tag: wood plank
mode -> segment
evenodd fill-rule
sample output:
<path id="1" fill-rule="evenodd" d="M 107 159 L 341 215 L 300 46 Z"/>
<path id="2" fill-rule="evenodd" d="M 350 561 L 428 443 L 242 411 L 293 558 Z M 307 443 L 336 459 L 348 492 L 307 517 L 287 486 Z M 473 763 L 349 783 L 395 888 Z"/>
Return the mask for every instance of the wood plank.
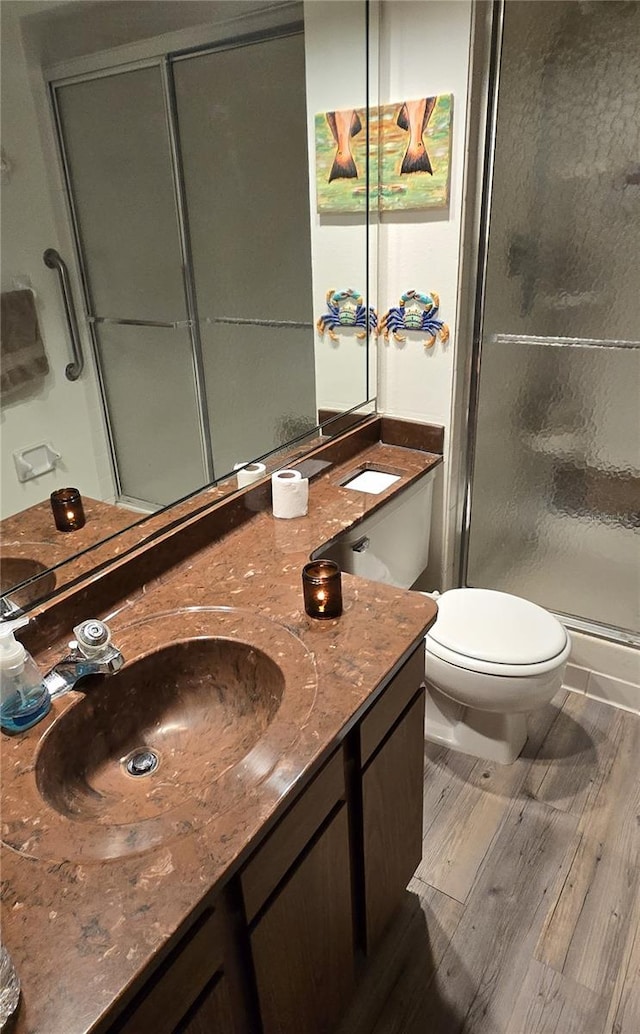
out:
<path id="1" fill-rule="evenodd" d="M 431 957 L 436 968 L 441 960 L 464 912 L 464 908 L 459 902 L 431 887 L 425 886 L 419 879 L 413 878 L 409 885 L 409 891 L 416 894 L 419 900 L 421 910 L 424 914 L 429 941 Z"/>
<path id="2" fill-rule="evenodd" d="M 514 1002 L 521 988 L 547 909 L 547 900 L 562 872 L 563 859 L 575 833 L 578 818 L 529 800 L 524 804 L 515 802 L 506 817 L 466 905 L 465 911 L 439 967 L 433 987 L 416 1001 L 405 1034 L 421 1031 L 458 1032 L 463 1029 L 479 1034 L 497 1034 L 505 1029 L 510 1019 Z"/>
<path id="3" fill-rule="evenodd" d="M 548 918 L 535 952 L 535 957 L 602 995 L 620 994 L 620 968 L 624 965 L 633 923 L 639 919 L 631 917 L 640 893 L 640 767 L 637 762 L 640 751 L 640 721 L 637 716 L 609 709 L 612 713 L 609 742 L 615 749 L 611 755 L 601 756 L 602 767 L 593 783 L 595 790 L 585 801 L 578 828 L 581 840 L 567 880 L 556 901 L 552 902 Z"/>
<path id="4" fill-rule="evenodd" d="M 405 1029 L 406 1009 L 411 1006 L 417 994 L 429 984 L 456 928 L 464 910 L 461 904 L 414 879 L 410 884 L 403 904 L 364 973 L 356 997 L 335 1034 L 370 1034 L 374 1029 L 401 1034 Z"/>
<path id="5" fill-rule="evenodd" d="M 600 843 L 610 845 L 631 864 L 640 866 L 640 718 L 633 714 L 610 708 L 615 713 L 616 727 L 616 753 L 598 783 L 598 790 L 586 804 L 580 823 L 579 830 Z"/>
<path id="6" fill-rule="evenodd" d="M 636 866 L 628 863 L 618 852 L 582 835 L 567 878 L 556 899 L 552 900 L 548 917 L 534 953 L 536 959 L 543 962 L 598 994 L 609 998 L 613 990 L 626 945 L 632 912 L 640 887 L 640 875 Z"/>
<path id="7" fill-rule="evenodd" d="M 427 884 L 463 903 L 466 901 L 479 869 L 510 805 L 510 800 L 483 791 L 468 783 L 462 789 L 455 801 L 455 807 L 441 813 L 438 819 L 433 823 L 424 840 L 422 859 L 416 871 L 416 876 Z"/>
<path id="8" fill-rule="evenodd" d="M 478 760 L 466 755 L 453 752 L 444 747 L 425 741 L 425 760 L 423 816 L 423 836 L 427 833 L 442 811 L 447 811 L 452 807 Z"/>
<path id="9" fill-rule="evenodd" d="M 609 1012 L 603 1034 L 636 1034 L 640 1029 L 640 894 L 637 894 L 632 916 L 630 921 L 627 942 L 612 995 Z"/>
<path id="10" fill-rule="evenodd" d="M 588 1031 L 601 1031 L 607 1012 L 607 1000 L 602 998 L 539 962 L 532 960 L 504 1034 L 584 1034 Z"/>
<path id="11" fill-rule="evenodd" d="M 581 694 L 569 693 L 562 710 L 533 763 L 525 784 L 525 792 L 536 799 L 573 814 L 581 815 L 588 801 L 597 794 L 601 782 L 612 763 L 617 749 L 619 726 L 616 710 Z"/>
<path id="12" fill-rule="evenodd" d="M 437 757 L 435 789 L 430 786 L 430 773 L 425 773 L 425 790 L 435 802 L 425 834 L 422 861 L 415 874 L 427 884 L 462 902 L 466 901 L 488 851 L 513 800 L 517 799 L 528 774 L 531 764 L 558 718 L 561 708 L 555 703 L 529 716 L 529 736 L 524 754 L 511 765 L 503 765 L 449 752 L 449 758 Z M 444 776 L 446 770 L 451 774 L 448 783 Z M 460 763 L 459 758 L 464 758 L 467 763 Z"/>

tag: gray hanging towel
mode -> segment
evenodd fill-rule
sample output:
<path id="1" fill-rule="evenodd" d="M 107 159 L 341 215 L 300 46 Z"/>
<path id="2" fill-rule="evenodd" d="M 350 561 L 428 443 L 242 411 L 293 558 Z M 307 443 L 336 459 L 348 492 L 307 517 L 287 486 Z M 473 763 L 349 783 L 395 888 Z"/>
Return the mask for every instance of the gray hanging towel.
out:
<path id="1" fill-rule="evenodd" d="M 43 378 L 50 369 L 42 341 L 32 290 L 18 290 L 9 292 L 3 292 L 0 297 L 1 325 L 0 350 L 1 365 L 0 386 L 0 396 L 5 397 L 29 382 Z"/>

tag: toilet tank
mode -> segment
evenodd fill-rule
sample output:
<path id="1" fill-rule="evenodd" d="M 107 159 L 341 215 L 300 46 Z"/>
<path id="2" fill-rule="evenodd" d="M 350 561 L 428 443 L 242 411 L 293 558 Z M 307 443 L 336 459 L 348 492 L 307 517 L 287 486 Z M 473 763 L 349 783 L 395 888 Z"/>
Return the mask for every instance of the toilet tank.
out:
<path id="1" fill-rule="evenodd" d="M 433 486 L 436 469 L 426 473 L 415 483 L 390 500 L 348 532 L 313 554 L 314 559 L 330 559 L 336 561 L 343 571 L 372 580 L 408 589 L 426 568 L 428 560 Z"/>

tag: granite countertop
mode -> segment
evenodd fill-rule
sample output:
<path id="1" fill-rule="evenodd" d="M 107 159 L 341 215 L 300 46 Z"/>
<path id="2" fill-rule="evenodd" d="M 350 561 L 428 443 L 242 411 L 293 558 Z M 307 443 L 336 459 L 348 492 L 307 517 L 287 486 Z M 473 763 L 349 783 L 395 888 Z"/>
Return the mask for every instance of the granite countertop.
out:
<path id="1" fill-rule="evenodd" d="M 20 564 L 21 560 L 34 561 L 45 572 L 38 580 L 10 595 L 16 604 L 24 605 L 52 592 L 57 587 L 90 570 L 94 564 L 92 555 L 80 556 L 108 537 L 121 532 L 140 520 L 142 515 L 123 507 L 82 496 L 86 522 L 83 528 L 70 532 L 61 532 L 56 528 L 49 501 L 43 501 L 0 521 L 0 555 L 1 589 L 3 593 L 10 592 L 13 586 L 37 573 Z M 63 564 L 59 571 L 49 570 Z"/>
<path id="2" fill-rule="evenodd" d="M 207 610 L 175 617 L 177 608 L 234 607 L 240 635 L 279 660 L 287 682 L 282 722 L 276 717 L 251 757 L 253 780 L 246 771 L 239 793 L 222 783 L 217 794 L 181 802 L 170 837 L 153 838 L 153 825 L 129 816 L 129 825 L 137 828 L 123 846 L 109 822 L 75 822 L 45 805 L 35 788 L 35 760 L 42 745 L 53 741 L 57 721 L 65 712 L 83 705 L 85 694 L 75 691 L 54 702 L 49 717 L 21 737 L 3 737 L 3 936 L 21 978 L 23 993 L 16 1029 L 19 1034 L 77 1034 L 108 1029 L 107 1013 L 136 986 L 156 954 L 175 942 L 204 896 L 230 879 L 298 789 L 305 784 L 371 702 L 372 694 L 413 650 L 436 615 L 435 603 L 420 595 L 343 574 L 344 614 L 337 620 L 315 621 L 307 617 L 302 605 L 301 568 L 314 550 L 357 522 L 441 461 L 441 456 L 378 443 L 333 466 L 311 482 L 309 516 L 289 521 L 275 519 L 264 504 L 266 485 L 242 493 L 248 519 L 211 543 L 186 554 L 184 542 L 197 541 L 196 523 L 174 530 L 177 563 L 125 593 L 114 607 L 89 614 L 78 596 L 76 618 L 99 616 L 107 620 L 129 663 L 180 635 L 185 622 L 208 622 L 212 630 L 222 612 Z M 376 497 L 340 487 L 347 474 L 369 464 L 400 475 L 398 483 Z M 63 638 L 37 654 L 43 669 L 61 658 Z M 214 743 L 215 730 L 204 730 L 203 743 Z"/>

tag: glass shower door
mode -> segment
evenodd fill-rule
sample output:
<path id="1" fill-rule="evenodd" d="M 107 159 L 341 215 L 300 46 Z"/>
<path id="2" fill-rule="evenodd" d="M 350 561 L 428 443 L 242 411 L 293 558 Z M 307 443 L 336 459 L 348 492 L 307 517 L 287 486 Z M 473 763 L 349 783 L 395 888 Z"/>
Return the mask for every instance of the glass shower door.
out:
<path id="1" fill-rule="evenodd" d="M 192 353 L 188 329 L 181 255 L 161 68 L 157 65 L 56 85 L 55 97 L 83 264 L 85 283 L 121 496 L 154 506 L 167 504 L 202 486 L 206 482 Z"/>
<path id="2" fill-rule="evenodd" d="M 640 577 L 637 530 L 640 524 L 640 436 L 637 417 L 640 394 L 640 319 L 638 315 L 638 257 L 640 250 L 640 84 L 636 65 L 640 44 L 640 5 L 616 1 L 604 4 L 565 0 L 505 4 L 479 374 L 467 557 L 466 583 L 515 593 L 613 634 L 637 632 L 640 627 Z"/>
<path id="3" fill-rule="evenodd" d="M 313 429 L 317 423 L 313 326 L 304 34 L 300 33 L 240 42 L 174 60 L 173 70 L 202 353 L 214 465 L 219 475 L 233 469 L 233 464 L 261 454 Z"/>

